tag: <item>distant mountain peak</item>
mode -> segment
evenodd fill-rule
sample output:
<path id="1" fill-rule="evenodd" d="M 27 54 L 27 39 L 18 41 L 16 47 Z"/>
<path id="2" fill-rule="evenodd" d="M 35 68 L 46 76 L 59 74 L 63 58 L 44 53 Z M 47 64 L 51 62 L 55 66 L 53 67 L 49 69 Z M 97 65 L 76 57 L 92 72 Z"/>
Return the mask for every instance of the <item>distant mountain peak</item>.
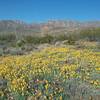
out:
<path id="1" fill-rule="evenodd" d="M 54 34 L 52 33 L 56 33 L 66 31 L 74 31 L 80 29 L 88 28 L 93 27 L 100 27 L 100 21 L 92 21 L 82 22 L 70 20 L 48 20 L 47 22 L 43 23 L 35 23 L 29 24 L 19 20 L 0 20 L 0 33 L 5 32 L 14 32 L 21 33 L 26 34 L 24 33 L 29 34 L 40 33 L 44 31 L 42 30 L 48 30 L 48 32 Z"/>

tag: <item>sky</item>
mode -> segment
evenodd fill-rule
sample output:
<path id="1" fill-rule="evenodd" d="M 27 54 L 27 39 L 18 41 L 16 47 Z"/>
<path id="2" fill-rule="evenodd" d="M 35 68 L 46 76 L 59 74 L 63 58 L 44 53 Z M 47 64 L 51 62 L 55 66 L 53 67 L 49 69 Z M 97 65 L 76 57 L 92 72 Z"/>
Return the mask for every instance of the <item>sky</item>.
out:
<path id="1" fill-rule="evenodd" d="M 21 20 L 29 23 L 36 22 L 43 22 L 49 20 L 74 20 L 85 21 L 96 20 L 100 20 L 100 0 L 0 0 L 0 20 Z"/>

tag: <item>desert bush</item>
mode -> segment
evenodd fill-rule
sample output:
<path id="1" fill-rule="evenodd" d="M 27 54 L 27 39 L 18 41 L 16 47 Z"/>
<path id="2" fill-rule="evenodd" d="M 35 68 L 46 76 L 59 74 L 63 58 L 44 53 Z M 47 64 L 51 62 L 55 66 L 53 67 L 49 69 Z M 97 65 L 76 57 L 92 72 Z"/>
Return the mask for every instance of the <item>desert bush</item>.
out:
<path id="1" fill-rule="evenodd" d="M 0 41 L 5 41 L 9 42 L 17 40 L 16 39 L 16 35 L 14 33 L 2 34 L 4 33 L 0 34 Z"/>
<path id="2" fill-rule="evenodd" d="M 55 36 L 55 41 L 60 41 L 67 40 L 68 39 L 68 35 L 63 34 L 61 35 Z"/>
<path id="3" fill-rule="evenodd" d="M 36 36 L 25 36 L 24 38 L 27 44 L 28 43 L 41 44 L 42 43 L 51 43 L 53 40 L 54 39 L 53 36 L 50 35 L 46 35 L 42 37 Z"/>
<path id="4" fill-rule="evenodd" d="M 92 95 L 93 91 L 93 90 L 89 85 L 89 84 L 81 82 L 80 80 L 76 79 L 70 79 L 72 80 L 67 80 L 66 84 L 64 84 L 65 86 L 64 85 L 65 92 L 65 96 L 70 100 L 74 100 L 72 99 L 77 100 L 82 100 L 80 99 L 84 100 L 88 100 L 91 95 Z"/>
<path id="5" fill-rule="evenodd" d="M 80 34 L 79 34 L 81 39 L 86 39 L 90 41 L 100 41 L 100 28 L 91 28 L 87 29 L 81 30 Z"/>
<path id="6" fill-rule="evenodd" d="M 9 54 L 12 55 L 23 55 L 24 53 L 22 50 L 13 48 L 14 49 L 9 50 Z"/>
<path id="7" fill-rule="evenodd" d="M 98 42 L 96 46 L 98 50 L 99 49 L 100 51 L 100 42 Z"/>
<path id="8" fill-rule="evenodd" d="M 54 37 L 50 35 L 46 35 L 40 38 L 40 43 L 50 43 L 54 41 Z"/>
<path id="9" fill-rule="evenodd" d="M 25 44 L 25 40 L 21 39 L 23 40 L 19 40 L 16 42 L 16 46 L 21 47 Z"/>
<path id="10" fill-rule="evenodd" d="M 3 54 L 3 51 L 0 47 L 0 56 L 4 55 Z"/>
<path id="11" fill-rule="evenodd" d="M 28 35 L 30 36 L 24 36 L 24 41 L 25 39 L 26 43 L 32 43 L 36 44 L 39 43 L 40 38 L 36 36 L 32 36 Z"/>

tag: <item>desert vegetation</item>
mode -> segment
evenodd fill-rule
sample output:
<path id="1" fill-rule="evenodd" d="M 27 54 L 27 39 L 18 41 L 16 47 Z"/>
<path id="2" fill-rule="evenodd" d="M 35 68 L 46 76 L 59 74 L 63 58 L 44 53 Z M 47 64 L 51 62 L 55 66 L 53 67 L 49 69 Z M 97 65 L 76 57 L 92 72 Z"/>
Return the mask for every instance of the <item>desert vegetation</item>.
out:
<path id="1" fill-rule="evenodd" d="M 69 27 L 69 28 L 58 25 L 56 26 L 54 21 L 53 24 L 54 26 L 47 25 L 45 29 L 40 27 L 44 27 L 46 25 L 36 25 L 34 29 L 31 24 L 31 27 L 23 23 L 20 24 L 12 21 L 12 26 L 8 25 L 10 27 L 6 27 L 6 24 L 10 22 L 9 21 L 7 21 L 3 29 L 3 25 L 0 24 L 2 26 L 0 30 L 0 100 L 99 100 L 100 96 L 100 28 L 98 24 L 98 26 L 90 27 L 87 25 L 88 27 L 83 27 L 79 26 L 76 24 Z M 66 26 L 67 22 L 65 22 Z M 86 26 L 86 23 L 85 25 L 81 25 Z M 74 28 L 75 25 L 75 30 Z M 77 26 L 77 31 L 76 29 Z"/>
<path id="2" fill-rule="evenodd" d="M 1 99 L 6 98 L 11 98 L 16 99 L 16 97 L 21 99 L 22 100 L 26 99 L 31 100 L 35 99 L 38 100 L 45 100 L 52 99 L 50 100 L 57 99 L 61 100 L 72 99 L 80 99 L 89 100 L 90 98 L 94 99 L 98 99 L 99 97 L 100 80 L 99 77 L 100 68 L 100 64 L 99 59 L 100 61 L 100 56 L 99 52 L 93 52 L 90 50 L 82 49 L 84 50 L 79 50 L 71 49 L 64 47 L 52 47 L 54 46 L 41 50 L 41 52 L 33 52 L 29 55 L 18 56 L 14 56 L 0 57 L 1 61 L 0 62 L 0 78 L 1 76 L 0 83 L 1 87 L 0 85 L 1 92 L 0 90 Z"/>

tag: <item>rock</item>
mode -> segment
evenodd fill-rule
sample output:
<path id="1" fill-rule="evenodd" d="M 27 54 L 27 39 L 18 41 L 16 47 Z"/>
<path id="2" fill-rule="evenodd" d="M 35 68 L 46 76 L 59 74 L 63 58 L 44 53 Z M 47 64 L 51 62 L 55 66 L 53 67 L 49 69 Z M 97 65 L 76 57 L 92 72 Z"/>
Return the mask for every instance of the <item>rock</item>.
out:
<path id="1" fill-rule="evenodd" d="M 58 40 L 55 44 L 55 46 L 60 46 L 61 44 L 60 40 L 59 42 Z"/>
<path id="2" fill-rule="evenodd" d="M 7 87 L 7 80 L 6 79 L 2 79 L 1 77 L 0 82 L 0 90 L 8 88 Z"/>
<path id="3" fill-rule="evenodd" d="M 40 44 L 42 45 L 37 46 L 38 50 L 44 49 L 45 48 L 50 47 L 50 44 L 46 43 L 44 44 Z"/>
<path id="4" fill-rule="evenodd" d="M 68 40 L 64 40 L 63 42 L 62 40 L 62 44 L 68 44 Z"/>

